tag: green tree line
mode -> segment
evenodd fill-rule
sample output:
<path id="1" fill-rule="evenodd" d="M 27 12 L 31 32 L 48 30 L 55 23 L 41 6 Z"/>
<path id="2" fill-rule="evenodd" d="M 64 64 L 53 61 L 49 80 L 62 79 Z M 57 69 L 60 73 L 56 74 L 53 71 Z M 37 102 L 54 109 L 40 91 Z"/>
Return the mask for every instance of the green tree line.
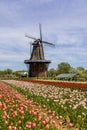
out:
<path id="1" fill-rule="evenodd" d="M 83 80 L 81 81 L 86 80 L 87 80 L 87 70 L 85 68 L 81 67 L 74 68 L 72 67 L 71 66 L 69 63 L 65 62 L 60 62 L 62 63 L 58 64 L 57 69 L 52 68 L 49 70 L 48 71 L 48 77 L 50 77 L 55 78 L 57 75 L 61 74 L 72 73 L 76 73 L 80 75 L 80 76 L 79 80 Z"/>
<path id="2" fill-rule="evenodd" d="M 53 68 L 49 69 L 47 73 L 48 73 L 48 78 L 52 77 L 51 78 L 51 79 L 55 79 L 56 76 L 60 74 L 71 73 L 78 73 L 80 75 L 80 79 L 78 80 L 87 80 L 87 70 L 84 68 L 80 66 L 80 67 L 75 68 L 71 67 L 72 66 L 68 63 L 66 62 L 62 62 L 58 64 L 56 69 Z M 5 70 L 0 70 L 0 77 L 3 77 L 11 75 L 18 76 L 19 77 L 20 76 L 19 73 L 20 75 L 19 70 L 14 72 L 12 72 L 14 71 L 8 68 Z"/>

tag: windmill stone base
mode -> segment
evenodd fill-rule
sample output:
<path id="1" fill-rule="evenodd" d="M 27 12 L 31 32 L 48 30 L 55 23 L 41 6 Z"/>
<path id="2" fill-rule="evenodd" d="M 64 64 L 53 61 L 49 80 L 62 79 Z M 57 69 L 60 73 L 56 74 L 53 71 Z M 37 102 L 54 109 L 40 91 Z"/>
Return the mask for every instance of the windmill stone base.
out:
<path id="1" fill-rule="evenodd" d="M 29 77 L 38 77 L 36 78 L 41 77 L 47 77 L 47 72 L 48 66 L 51 61 L 47 60 L 25 60 L 24 62 L 25 64 L 29 64 L 29 75 L 28 73 Z"/>

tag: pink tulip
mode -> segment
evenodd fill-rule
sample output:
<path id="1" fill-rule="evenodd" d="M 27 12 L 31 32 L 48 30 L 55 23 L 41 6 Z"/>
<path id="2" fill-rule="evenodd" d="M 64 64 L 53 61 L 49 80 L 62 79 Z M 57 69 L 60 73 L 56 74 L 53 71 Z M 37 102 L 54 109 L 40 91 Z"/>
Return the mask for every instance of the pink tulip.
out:
<path id="1" fill-rule="evenodd" d="M 36 126 L 36 123 L 32 123 L 31 126 L 33 128 L 37 127 Z"/>
<path id="2" fill-rule="evenodd" d="M 18 122 L 18 124 L 21 124 L 22 123 L 20 119 Z"/>
<path id="3" fill-rule="evenodd" d="M 42 123 L 44 126 L 46 124 L 46 120 L 43 120 Z"/>
<path id="4" fill-rule="evenodd" d="M 26 125 L 26 128 L 30 129 L 31 127 L 31 125 Z"/>
<path id="5" fill-rule="evenodd" d="M 32 123 L 28 121 L 27 122 L 26 124 L 28 125 L 31 125 Z"/>
<path id="6" fill-rule="evenodd" d="M 21 116 L 21 119 L 24 120 L 24 116 Z"/>
<path id="7" fill-rule="evenodd" d="M 42 117 L 41 116 L 40 114 L 38 117 L 38 121 L 40 121 Z"/>
<path id="8" fill-rule="evenodd" d="M 62 122 L 59 122 L 60 127 L 62 124 Z"/>
<path id="9" fill-rule="evenodd" d="M 35 116 L 37 115 L 37 112 L 35 112 L 31 113 Z"/>
<path id="10" fill-rule="evenodd" d="M 71 127 L 74 125 L 71 123 L 69 123 L 68 126 Z"/>
<path id="11" fill-rule="evenodd" d="M 4 124 L 8 124 L 8 121 L 5 121 Z"/>
<path id="12" fill-rule="evenodd" d="M 17 111 L 14 111 L 12 114 L 13 117 L 17 116 Z"/>
<path id="13" fill-rule="evenodd" d="M 57 121 L 59 118 L 57 115 L 56 117 Z"/>
<path id="14" fill-rule="evenodd" d="M 56 130 L 58 127 L 58 125 L 55 124 L 54 127 Z"/>
<path id="15" fill-rule="evenodd" d="M 8 126 L 8 130 L 12 130 L 12 126 Z"/>
<path id="16" fill-rule="evenodd" d="M 15 128 L 14 126 L 13 130 L 17 130 L 16 126 Z"/>
<path id="17" fill-rule="evenodd" d="M 49 124 L 47 124 L 45 128 L 47 129 L 45 130 L 49 130 Z"/>
<path id="18" fill-rule="evenodd" d="M 52 124 L 55 124 L 55 122 L 56 121 L 52 120 Z"/>
<path id="19" fill-rule="evenodd" d="M 60 116 L 58 117 L 61 119 L 64 117 Z"/>

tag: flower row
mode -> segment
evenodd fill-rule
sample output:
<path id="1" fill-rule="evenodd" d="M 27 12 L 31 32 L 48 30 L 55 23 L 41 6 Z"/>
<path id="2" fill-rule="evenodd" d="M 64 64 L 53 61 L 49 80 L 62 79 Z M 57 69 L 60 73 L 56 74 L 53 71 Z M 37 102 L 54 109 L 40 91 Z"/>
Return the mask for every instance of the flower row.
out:
<path id="1" fill-rule="evenodd" d="M 43 80 L 32 80 L 28 79 L 30 80 L 23 80 L 29 82 L 34 82 L 44 84 L 54 85 L 58 86 L 69 87 L 75 87 L 83 89 L 87 89 L 87 82 L 83 82 L 79 83 L 81 82 L 77 82 L 65 81 L 51 81 L 47 80 L 49 81 Z"/>
<path id="2" fill-rule="evenodd" d="M 72 90 L 70 87 L 60 87 L 53 85 L 47 85 L 41 84 L 30 82 L 21 81 L 11 80 L 6 80 L 5 82 L 12 84 L 16 86 L 17 90 L 19 89 L 19 91 L 22 92 L 22 89 L 26 92 L 25 95 L 30 98 L 32 99 L 32 97 L 34 101 L 38 101 L 39 104 L 43 106 L 44 104 L 51 110 L 55 111 L 56 115 L 58 116 L 62 115 L 60 116 L 64 117 L 63 119 L 63 123 L 67 122 L 65 121 L 67 120 L 73 123 L 75 127 L 82 128 L 87 127 L 86 123 L 87 111 L 87 90 L 83 91 L 83 89 L 76 89 L 75 86 Z M 20 90 L 21 88 L 21 91 Z M 24 95 L 24 92 L 23 93 Z"/>
<path id="3" fill-rule="evenodd" d="M 64 129 L 63 130 L 67 128 L 68 129 L 72 129 L 73 125 L 70 120 L 66 120 L 65 124 L 62 123 L 64 123 L 63 119 L 64 117 L 60 115 L 61 116 L 58 116 L 54 113 L 56 112 L 49 109 L 43 104 L 43 106 L 40 106 L 37 101 L 36 103 L 33 99 L 30 99 L 23 95 L 19 93 L 8 85 L 4 85 L 6 84 L 0 82 L 0 113 L 3 113 L 1 114 L 0 115 L 0 127 L 1 129 L 14 130 L 26 130 L 30 129 L 41 130 L 51 130 L 58 129 L 56 130 L 62 129 Z"/>

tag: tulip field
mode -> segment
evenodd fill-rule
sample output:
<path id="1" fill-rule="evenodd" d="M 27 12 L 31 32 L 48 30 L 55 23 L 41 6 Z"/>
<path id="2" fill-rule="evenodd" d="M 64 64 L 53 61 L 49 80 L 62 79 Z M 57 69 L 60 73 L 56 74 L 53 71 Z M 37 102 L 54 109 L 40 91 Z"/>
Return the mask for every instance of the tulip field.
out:
<path id="1" fill-rule="evenodd" d="M 87 130 L 87 86 L 83 84 L 77 84 L 78 88 L 72 85 L 69 88 L 69 84 L 64 86 L 64 82 L 62 85 L 49 84 L 38 83 L 25 81 L 9 80 L 2 80 L 4 81 L 0 81 L 0 130 Z"/>

